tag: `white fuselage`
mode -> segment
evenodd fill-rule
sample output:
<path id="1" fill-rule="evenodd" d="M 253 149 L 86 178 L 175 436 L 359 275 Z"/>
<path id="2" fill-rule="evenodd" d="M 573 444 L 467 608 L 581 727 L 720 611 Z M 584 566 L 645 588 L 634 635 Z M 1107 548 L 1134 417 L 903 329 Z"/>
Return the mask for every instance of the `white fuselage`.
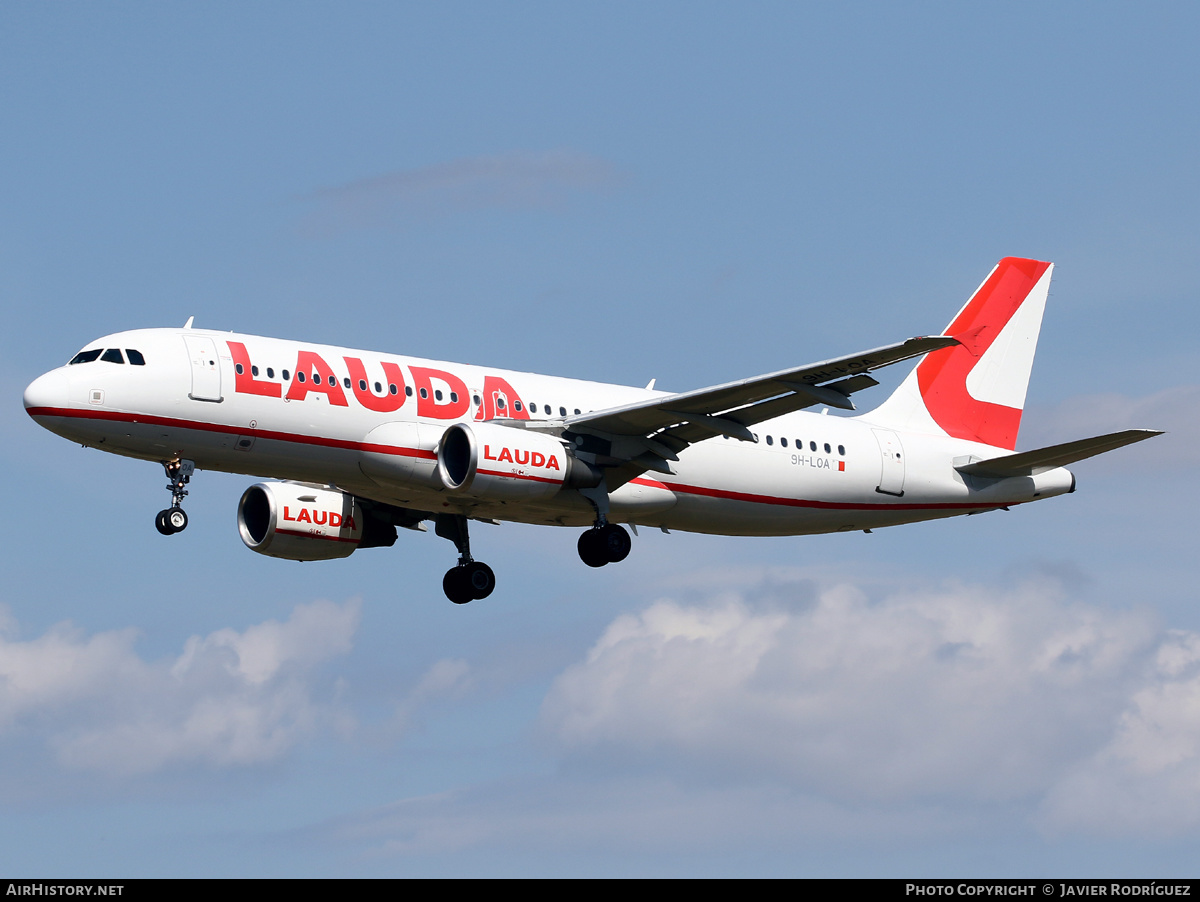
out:
<path id="1" fill-rule="evenodd" d="M 199 468 L 329 485 L 358 496 L 418 511 L 544 524 L 588 526 L 596 509 L 578 490 L 568 488 L 536 501 L 473 501 L 448 492 L 435 473 L 438 442 L 448 425 L 496 419 L 552 420 L 661 396 L 650 390 L 254 336 L 193 329 L 152 329 L 118 333 L 90 343 L 87 348 L 136 349 L 144 365 L 97 360 L 56 368 L 31 384 L 24 395 L 29 414 L 51 431 L 88 446 L 146 460 L 191 459 Z M 674 476 L 648 471 L 610 492 L 612 521 L 698 532 L 735 535 L 794 535 L 866 529 L 993 509 L 1071 491 L 1074 478 L 1062 468 L 1027 477 L 976 480 L 955 471 L 956 462 L 1008 454 L 1006 450 L 930 433 L 898 432 L 871 425 L 870 414 L 845 418 L 799 411 L 757 425 L 754 444 L 718 436 L 687 447 L 671 465 Z"/>

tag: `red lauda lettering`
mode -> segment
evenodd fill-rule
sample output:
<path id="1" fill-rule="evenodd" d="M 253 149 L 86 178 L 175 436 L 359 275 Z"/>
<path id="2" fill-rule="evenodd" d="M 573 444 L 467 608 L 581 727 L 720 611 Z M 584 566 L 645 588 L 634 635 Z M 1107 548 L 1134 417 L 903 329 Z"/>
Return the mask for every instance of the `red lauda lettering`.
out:
<path id="1" fill-rule="evenodd" d="M 344 393 L 330 367 L 316 352 L 298 351 L 296 370 L 286 397 L 292 401 L 304 400 L 309 392 L 325 393 L 331 405 L 348 407 Z M 302 374 L 306 375 L 303 382 L 300 378 Z"/>
<path id="2" fill-rule="evenodd" d="M 311 522 L 311 518 L 307 510 L 308 509 L 302 509 L 296 519 L 296 522 Z"/>
<path id="3" fill-rule="evenodd" d="M 485 420 L 497 418 L 530 419 L 527 406 L 507 381 L 499 377 L 485 375 L 483 390 L 483 403 L 476 413 L 475 420 Z M 516 409 L 518 403 L 521 409 Z"/>
<path id="4" fill-rule="evenodd" d="M 543 467 L 545 464 L 545 456 L 539 452 L 532 452 L 530 462 L 533 467 Z"/>
<path id="5" fill-rule="evenodd" d="M 490 460 L 497 460 L 490 452 L 490 446 L 485 443 L 485 449 L 484 453 L 485 459 Z"/>
<path id="6" fill-rule="evenodd" d="M 328 516 L 328 525 L 332 528 L 340 528 L 342 521 L 340 515 L 335 512 L 330 512 Z"/>
<path id="7" fill-rule="evenodd" d="M 260 381 L 254 377 L 250 357 L 244 344 L 240 342 L 227 341 L 235 368 L 235 392 L 259 395 L 278 398 L 282 396 L 282 387 L 279 383 L 268 381 Z"/>
<path id="8" fill-rule="evenodd" d="M 515 459 L 515 463 L 522 465 L 529 464 L 529 452 L 523 452 L 519 449 L 514 451 Z"/>
<path id="9" fill-rule="evenodd" d="M 284 505 L 283 519 L 293 521 L 296 519 L 294 517 L 290 516 L 288 506 Z"/>
<path id="10" fill-rule="evenodd" d="M 426 417 L 434 419 L 455 419 L 461 417 L 470 407 L 470 397 L 465 383 L 458 377 L 450 373 L 430 368 L 411 366 L 410 370 L 417 390 L 417 413 L 419 417 Z M 441 401 L 437 401 L 435 392 L 441 390 L 434 387 L 432 382 L 435 378 L 445 384 L 449 392 L 458 400 L 451 400 L 449 394 Z"/>
<path id="11" fill-rule="evenodd" d="M 557 460 L 555 456 L 552 454 L 546 464 L 546 469 L 553 469 L 557 470 L 561 469 Z"/>
<path id="12" fill-rule="evenodd" d="M 371 381 L 367 376 L 364 364 L 359 358 L 344 357 L 351 380 L 354 396 L 363 407 L 376 412 L 392 412 L 400 408 L 406 401 L 405 381 L 399 365 L 386 361 L 381 364 L 385 379 L 384 394 L 378 395 L 370 390 Z M 391 393 L 389 386 L 396 385 L 396 393 Z"/>
<path id="13" fill-rule="evenodd" d="M 503 447 L 497 460 L 501 462 L 507 461 L 508 462 L 513 462 L 513 458 L 509 448 Z"/>
<path id="14" fill-rule="evenodd" d="M 325 525 L 327 521 L 327 513 L 324 511 L 318 511 L 314 510 L 313 515 L 313 523 L 316 525 Z"/>

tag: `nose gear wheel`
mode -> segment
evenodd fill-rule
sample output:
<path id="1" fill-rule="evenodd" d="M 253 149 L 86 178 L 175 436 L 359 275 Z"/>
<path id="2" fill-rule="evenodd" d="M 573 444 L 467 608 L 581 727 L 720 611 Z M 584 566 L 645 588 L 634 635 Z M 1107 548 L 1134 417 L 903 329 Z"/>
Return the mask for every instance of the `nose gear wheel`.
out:
<path id="1" fill-rule="evenodd" d="M 172 503 L 170 507 L 159 512 L 156 516 L 155 527 L 162 535 L 172 535 L 185 529 L 188 524 L 188 516 L 181 506 L 183 499 L 189 494 L 185 487 L 189 482 L 195 468 L 194 461 L 175 459 L 161 463 L 170 482 L 165 488 L 172 493 Z"/>
<path id="2" fill-rule="evenodd" d="M 187 513 L 181 508 L 174 507 L 160 511 L 156 517 L 155 526 L 162 535 L 172 535 L 185 529 L 188 523 Z"/>

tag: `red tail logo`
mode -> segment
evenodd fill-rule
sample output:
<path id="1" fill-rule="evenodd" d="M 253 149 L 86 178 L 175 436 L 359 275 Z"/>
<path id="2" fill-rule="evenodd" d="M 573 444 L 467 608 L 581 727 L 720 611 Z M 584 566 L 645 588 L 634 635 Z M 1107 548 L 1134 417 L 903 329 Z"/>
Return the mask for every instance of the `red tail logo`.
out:
<path id="1" fill-rule="evenodd" d="M 1004 258 L 947 329 L 945 333 L 959 339 L 960 345 L 930 353 L 916 368 L 919 389 L 928 413 L 946 433 L 956 437 L 1014 450 L 1023 409 L 977 399 L 968 391 L 968 377 L 1050 267 L 1050 263 L 1018 258 Z M 1019 393 L 1022 398 L 1029 371 L 1022 364 L 1010 378 L 1022 380 Z M 1036 342 L 1036 326 L 1031 339 Z M 1033 360 L 1031 349 L 1027 360 Z"/>

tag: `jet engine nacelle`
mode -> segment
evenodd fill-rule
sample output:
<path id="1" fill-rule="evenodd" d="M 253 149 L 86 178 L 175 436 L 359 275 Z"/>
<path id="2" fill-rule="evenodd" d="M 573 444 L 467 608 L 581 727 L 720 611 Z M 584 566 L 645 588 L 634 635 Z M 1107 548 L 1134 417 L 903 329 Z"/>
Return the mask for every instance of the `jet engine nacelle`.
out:
<path id="1" fill-rule="evenodd" d="M 364 512 L 354 496 L 339 491 L 289 483 L 265 482 L 248 487 L 238 505 L 237 521 L 242 541 L 252 550 L 265 555 L 292 560 L 325 560 L 349 556 L 362 542 L 366 520 Z"/>
<path id="2" fill-rule="evenodd" d="M 563 443 L 552 435 L 512 427 L 488 423 L 458 423 L 446 429 L 439 442 L 437 452 L 437 474 L 445 488 L 454 493 L 481 500 L 533 500 L 552 497 L 565 487 L 596 486 L 602 477 L 598 470 L 573 456 Z"/>

